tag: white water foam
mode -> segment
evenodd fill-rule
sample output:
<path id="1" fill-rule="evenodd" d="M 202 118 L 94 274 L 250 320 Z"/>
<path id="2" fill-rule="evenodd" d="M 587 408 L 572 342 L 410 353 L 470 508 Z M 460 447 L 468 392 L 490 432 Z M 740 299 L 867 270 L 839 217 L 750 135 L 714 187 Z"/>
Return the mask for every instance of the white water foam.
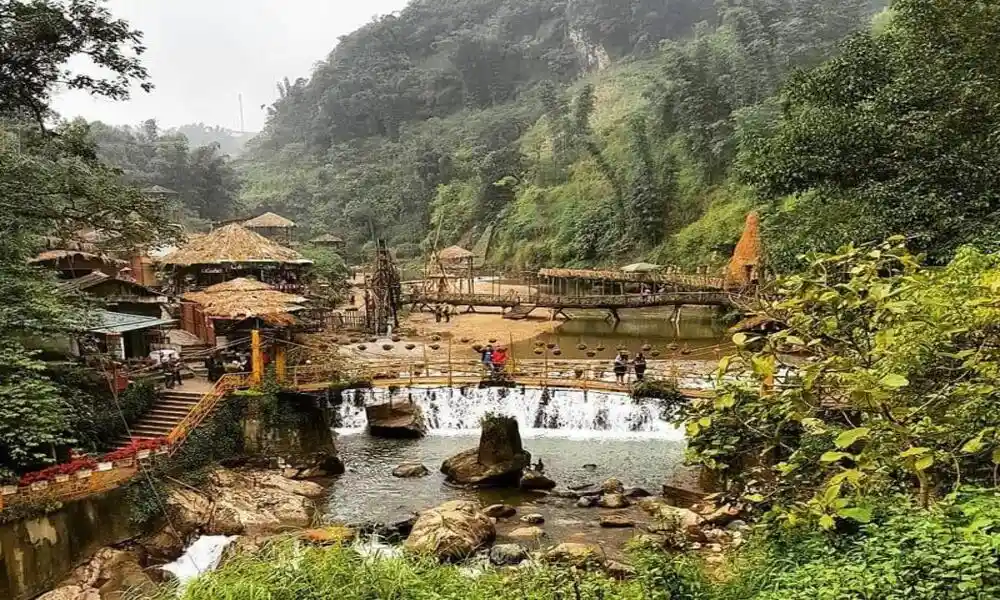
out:
<path id="1" fill-rule="evenodd" d="M 387 402 L 415 402 L 423 410 L 430 432 L 435 435 L 472 435 L 478 432 L 481 418 L 490 413 L 513 417 L 518 420 L 523 438 L 556 437 L 581 439 L 604 438 L 638 438 L 682 440 L 684 435 L 681 429 L 663 420 L 658 400 L 636 400 L 622 393 L 558 389 L 543 390 L 535 388 L 436 388 L 414 387 L 391 392 L 387 390 L 362 390 L 344 393 L 344 402 L 338 407 L 338 433 L 345 435 L 363 432 L 367 424 L 363 406 Z"/>
<path id="2" fill-rule="evenodd" d="M 235 540 L 237 536 L 200 536 L 187 548 L 182 556 L 175 561 L 160 567 L 165 571 L 172 573 L 177 578 L 181 591 L 192 580 L 200 575 L 214 570 L 218 566 L 225 548 Z"/>

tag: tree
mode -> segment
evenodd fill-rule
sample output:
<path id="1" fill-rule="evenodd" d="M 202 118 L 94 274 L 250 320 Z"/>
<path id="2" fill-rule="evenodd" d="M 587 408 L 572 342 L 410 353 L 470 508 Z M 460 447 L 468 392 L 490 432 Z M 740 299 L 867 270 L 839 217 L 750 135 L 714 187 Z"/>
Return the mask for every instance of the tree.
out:
<path id="1" fill-rule="evenodd" d="M 139 34 L 115 19 L 96 2 L 83 0 L 22 2 L 0 1 L 0 115 L 6 119 L 0 126 L 0 243 L 0 416 L 0 478 L 53 460 L 58 446 L 72 442 L 63 392 L 43 375 L 44 367 L 26 342 L 75 331 L 85 322 L 86 315 L 72 299 L 58 292 L 52 275 L 27 265 L 47 237 L 75 240 L 81 231 L 100 231 L 107 249 L 123 250 L 172 238 L 173 231 L 161 203 L 122 182 L 122 173 L 99 161 L 87 124 L 78 122 L 61 125 L 51 132 L 42 127 L 52 87 L 61 84 L 112 98 L 127 98 L 130 84 L 135 81 L 146 87 L 144 70 L 130 53 L 140 53 Z M 112 73 L 105 79 L 73 74 L 66 66 L 67 60 L 83 53 Z M 34 123 L 18 119 L 29 114 Z"/>
<path id="2" fill-rule="evenodd" d="M 992 299 L 1000 276 L 1000 257 L 964 248 L 945 269 L 925 269 L 897 238 L 881 245 L 844 248 L 834 255 L 811 255 L 807 269 L 778 280 L 772 299 L 755 308 L 781 327 L 779 332 L 763 335 L 739 334 L 733 338 L 739 354 L 723 360 L 719 370 L 719 392 L 713 401 L 691 405 L 687 420 L 691 457 L 729 482 L 729 492 L 793 522 L 805 519 L 829 529 L 846 520 L 866 522 L 870 514 L 866 498 L 913 490 L 921 505 L 964 484 L 991 485 L 1000 459 L 1000 392 L 995 379 L 1000 367 L 1000 313 Z"/>
<path id="3" fill-rule="evenodd" d="M 51 92 L 56 86 L 87 91 L 92 94 L 118 100 L 128 99 L 132 82 L 138 82 L 146 92 L 153 87 L 147 80 L 147 73 L 137 58 L 146 50 L 141 44 L 141 33 L 132 29 L 125 21 L 114 19 L 101 0 L 0 0 L 0 115 L 30 115 L 40 126 L 48 115 Z M 85 56 L 94 64 L 111 73 L 106 77 L 77 73 L 68 67 L 69 59 L 77 56 Z"/>
<path id="4" fill-rule="evenodd" d="M 1000 155 L 996 133 L 1000 119 L 1000 58 L 986 50 L 994 33 L 1000 31 L 1000 13 L 992 3 L 951 0 L 901 0 L 893 4 L 892 22 L 880 32 L 862 33 L 844 43 L 841 55 L 793 80 L 782 93 L 784 112 L 775 128 L 746 137 L 741 160 L 743 177 L 782 213 L 780 204 L 788 194 L 801 197 L 784 217 L 774 222 L 782 228 L 776 236 L 779 253 L 790 257 L 811 249 L 830 251 L 846 241 L 876 241 L 897 233 L 912 237 L 915 250 L 926 251 L 933 262 L 945 264 L 960 245 L 972 243 L 984 248 L 997 248 L 1000 241 L 995 215 L 1000 206 Z M 827 224 L 836 235 L 798 236 L 796 220 L 811 224 L 810 214 L 833 214 L 835 221 Z M 786 249 L 783 239 L 799 240 L 800 244 Z M 850 211 L 827 208 L 850 203 Z"/>

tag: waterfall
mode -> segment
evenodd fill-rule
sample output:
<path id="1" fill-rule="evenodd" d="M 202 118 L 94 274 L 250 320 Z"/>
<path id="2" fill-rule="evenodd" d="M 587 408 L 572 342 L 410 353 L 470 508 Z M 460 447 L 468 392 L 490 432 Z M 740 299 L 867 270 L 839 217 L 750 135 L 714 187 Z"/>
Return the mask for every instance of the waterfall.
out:
<path id="1" fill-rule="evenodd" d="M 658 400 L 636 400 L 622 393 L 558 389 L 516 388 L 436 388 L 415 387 L 395 390 L 376 389 L 345 392 L 342 404 L 337 407 L 336 426 L 341 434 L 362 432 L 366 425 L 365 406 L 385 402 L 414 402 L 422 408 L 429 429 L 433 435 L 468 435 L 476 431 L 483 416 L 492 413 L 514 417 L 519 421 L 522 437 L 641 437 L 683 439 L 683 432 L 661 418 Z"/>
<path id="2" fill-rule="evenodd" d="M 175 561 L 160 568 L 165 571 L 172 573 L 177 579 L 181 590 L 191 580 L 204 573 L 212 571 L 218 566 L 225 548 L 237 538 L 233 536 L 200 536 L 187 548 L 182 556 Z"/>

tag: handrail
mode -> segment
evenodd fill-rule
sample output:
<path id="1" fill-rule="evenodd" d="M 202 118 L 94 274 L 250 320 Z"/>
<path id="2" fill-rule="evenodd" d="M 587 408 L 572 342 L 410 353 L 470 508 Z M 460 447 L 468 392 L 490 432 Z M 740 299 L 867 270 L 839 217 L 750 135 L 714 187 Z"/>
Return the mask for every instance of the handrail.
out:
<path id="1" fill-rule="evenodd" d="M 199 426 L 225 396 L 233 390 L 249 388 L 251 375 L 247 373 L 233 373 L 223 375 L 187 414 L 173 429 L 167 437 L 172 455 L 186 439 L 190 432 Z"/>

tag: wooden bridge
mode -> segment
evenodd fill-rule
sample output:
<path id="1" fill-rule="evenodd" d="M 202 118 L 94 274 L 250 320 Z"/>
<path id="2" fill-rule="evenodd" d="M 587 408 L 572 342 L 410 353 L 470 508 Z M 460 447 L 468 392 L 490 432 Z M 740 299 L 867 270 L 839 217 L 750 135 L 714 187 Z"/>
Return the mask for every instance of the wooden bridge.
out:
<path id="1" fill-rule="evenodd" d="M 500 307 L 504 312 L 510 310 L 516 318 L 525 318 L 537 309 L 550 309 L 553 314 L 569 318 L 564 311 L 568 309 L 591 309 L 608 311 L 615 320 L 619 319 L 618 310 L 669 306 L 676 307 L 691 305 L 729 307 L 737 307 L 736 295 L 720 290 L 708 291 L 671 291 L 642 294 L 627 294 L 570 296 L 543 294 L 531 294 L 524 298 L 517 294 L 494 295 L 490 294 L 444 293 L 413 292 L 403 298 L 405 304 L 409 304 L 418 309 L 439 305 L 466 307 L 471 312 L 477 307 Z"/>

